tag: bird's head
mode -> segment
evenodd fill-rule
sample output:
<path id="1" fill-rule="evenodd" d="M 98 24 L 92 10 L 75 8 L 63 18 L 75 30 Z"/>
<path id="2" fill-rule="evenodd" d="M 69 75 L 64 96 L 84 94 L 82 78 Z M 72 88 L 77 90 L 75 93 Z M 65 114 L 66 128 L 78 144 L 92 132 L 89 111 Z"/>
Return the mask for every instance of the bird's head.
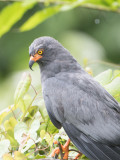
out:
<path id="1" fill-rule="evenodd" d="M 65 49 L 58 41 L 51 37 L 49 37 L 45 36 L 47 37 L 42 37 L 35 39 L 32 43 L 29 48 L 29 53 L 30 57 L 29 66 L 31 70 L 33 65 L 36 61 L 39 64 L 43 64 L 48 63 L 55 60 L 56 58 L 60 58 L 65 53 Z"/>

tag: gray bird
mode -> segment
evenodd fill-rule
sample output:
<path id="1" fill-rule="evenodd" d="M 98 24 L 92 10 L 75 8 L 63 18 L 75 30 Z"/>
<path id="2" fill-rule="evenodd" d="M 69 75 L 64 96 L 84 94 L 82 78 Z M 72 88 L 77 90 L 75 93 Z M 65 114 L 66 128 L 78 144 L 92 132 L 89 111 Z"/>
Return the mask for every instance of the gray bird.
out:
<path id="1" fill-rule="evenodd" d="M 40 68 L 43 96 L 47 110 L 49 116 L 53 124 L 59 129 L 63 127 L 65 131 L 75 146 L 84 154 L 91 160 L 120 160 L 120 106 L 116 100 L 97 82 L 87 73 L 84 70 L 73 57 L 68 50 L 63 47 L 58 41 L 50 37 L 41 37 L 34 40 L 32 44 L 30 45 L 29 50 L 30 57 L 29 66 L 32 69 L 33 62 L 37 62 Z"/>

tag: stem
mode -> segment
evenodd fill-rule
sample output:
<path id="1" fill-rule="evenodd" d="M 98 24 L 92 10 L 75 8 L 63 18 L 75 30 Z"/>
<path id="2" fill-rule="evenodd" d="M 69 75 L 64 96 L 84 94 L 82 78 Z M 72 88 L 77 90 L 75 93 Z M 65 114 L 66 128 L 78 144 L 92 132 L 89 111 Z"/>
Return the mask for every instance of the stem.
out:
<path id="1" fill-rule="evenodd" d="M 81 4 L 81 1 L 80 4 L 75 4 L 75 7 L 79 7 L 78 6 L 85 8 L 93 9 L 97 10 L 106 11 L 118 13 L 120 13 L 120 11 L 119 7 L 117 8 L 113 8 L 110 6 L 102 6 L 95 4 L 90 4 L 89 2 L 85 2 Z M 62 1 L 58 0 L 58 1 L 51 0 L 47 1 L 43 0 L 35 0 L 34 2 L 44 3 L 48 2 L 50 4 L 65 5 L 72 5 L 73 3 L 74 2 L 66 1 Z M 24 0 L 0 0 L 0 1 L 7 2 L 24 2 Z"/>
<path id="2" fill-rule="evenodd" d="M 44 97 L 40 96 L 35 99 L 38 99 L 42 98 Z"/>
<path id="3" fill-rule="evenodd" d="M 18 150 L 21 151 L 26 143 L 30 138 L 30 135 L 23 134 L 27 137 L 25 137 L 25 141 L 24 139 L 23 141 L 20 145 Z"/>
<path id="4" fill-rule="evenodd" d="M 28 110 L 37 96 L 37 94 L 36 94 L 29 105 L 27 109 L 23 115 L 21 122 L 22 121 L 23 121 L 24 118 Z"/>
<path id="5" fill-rule="evenodd" d="M 88 65 L 96 63 L 101 63 L 102 64 L 111 66 L 116 67 L 120 69 L 120 65 L 119 65 L 112 63 L 98 60 L 95 60 L 90 62 L 89 61 Z"/>
<path id="6" fill-rule="evenodd" d="M 37 149 L 39 148 L 35 149 L 36 150 L 32 152 L 23 159 L 24 160 L 32 154 L 38 151 L 43 150 L 45 150 L 50 147 L 48 146 L 42 149 Z"/>
<path id="7" fill-rule="evenodd" d="M 17 120 L 17 119 L 14 112 L 10 106 L 10 110 L 11 110 L 13 115 L 16 120 Z"/>
<path id="8" fill-rule="evenodd" d="M 33 89 L 36 95 L 38 94 L 34 86 L 31 84 L 31 86 Z"/>
<path id="9" fill-rule="evenodd" d="M 60 4 L 66 5 L 64 4 L 71 4 L 71 2 L 67 1 L 62 1 L 60 0 L 56 2 L 53 0 L 49 0 L 48 3 L 49 3 L 52 4 L 50 3 L 57 4 L 59 5 Z M 24 2 L 24 0 L 0 0 L 0 1 L 7 2 Z M 36 0 L 33 2 L 46 3 L 46 1 L 44 0 Z"/>
<path id="10" fill-rule="evenodd" d="M 77 150 L 73 149 L 70 149 L 69 152 L 72 151 L 76 152 L 81 154 L 81 152 Z"/>
<path id="11" fill-rule="evenodd" d="M 33 102 L 36 98 L 38 94 L 38 93 L 32 84 L 31 85 L 31 86 L 33 89 L 35 93 L 35 95 L 28 107 L 24 114 L 23 115 L 22 120 L 21 120 L 22 122 L 28 110 L 32 104 Z"/>
<path id="12" fill-rule="evenodd" d="M 37 150 L 37 146 L 34 140 L 35 139 L 30 138 L 32 141 L 33 139 L 33 141 L 35 145 L 35 152 Z"/>
<path id="13" fill-rule="evenodd" d="M 64 154 L 63 156 L 61 145 L 59 141 L 58 143 L 58 147 L 59 145 L 61 159 L 63 159 L 63 158 Z"/>

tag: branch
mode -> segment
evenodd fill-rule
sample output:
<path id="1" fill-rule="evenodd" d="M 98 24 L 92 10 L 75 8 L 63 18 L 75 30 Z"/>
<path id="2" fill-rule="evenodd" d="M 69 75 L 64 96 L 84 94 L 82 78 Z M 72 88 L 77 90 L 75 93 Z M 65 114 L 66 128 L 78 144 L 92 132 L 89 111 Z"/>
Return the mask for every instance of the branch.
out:
<path id="1" fill-rule="evenodd" d="M 113 67 L 119 68 L 120 70 L 120 65 L 119 65 L 112 63 L 99 60 L 93 60 L 95 61 L 88 62 L 87 66 L 88 65 L 95 64 L 95 63 L 99 63 Z"/>
<path id="2" fill-rule="evenodd" d="M 63 155 L 62 150 L 60 142 L 58 142 L 58 144 L 60 152 L 61 159 L 63 159 L 64 153 Z"/>
<path id="3" fill-rule="evenodd" d="M 113 7 L 109 5 L 110 6 L 106 6 L 102 4 L 97 5 L 99 4 L 94 4 L 83 1 L 84 2 L 79 1 L 75 0 L 77 1 L 73 1 L 65 0 L 66 1 L 60 0 L 34 0 L 34 2 L 44 3 L 51 4 L 63 5 L 67 5 L 74 6 L 71 8 L 79 7 L 80 5 L 80 7 L 92 9 L 104 11 L 108 11 L 113 12 L 120 13 L 120 11 L 119 6 L 114 7 L 113 5 Z M 5 2 L 26 2 L 23 0 L 0 0 L 0 1 Z"/>

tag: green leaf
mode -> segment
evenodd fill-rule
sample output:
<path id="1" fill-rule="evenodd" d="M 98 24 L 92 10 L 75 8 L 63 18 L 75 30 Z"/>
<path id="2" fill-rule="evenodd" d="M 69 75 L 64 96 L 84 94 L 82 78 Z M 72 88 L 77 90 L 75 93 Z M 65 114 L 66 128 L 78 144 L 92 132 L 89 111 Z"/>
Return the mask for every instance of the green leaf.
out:
<path id="1" fill-rule="evenodd" d="M 38 106 L 31 106 L 28 110 L 29 113 L 32 118 L 38 110 L 39 109 Z M 29 115 L 28 114 L 28 116 L 29 116 Z"/>
<path id="2" fill-rule="evenodd" d="M 10 113 L 5 111 L 1 113 L 0 116 L 0 125 L 2 123 L 4 119 L 4 118 Z"/>
<path id="3" fill-rule="evenodd" d="M 28 131 L 29 138 L 24 145 L 21 151 L 23 153 L 27 151 L 31 146 L 35 145 L 35 142 L 37 138 L 37 133 L 35 132 L 39 129 L 40 123 L 39 119 L 35 119 L 35 121 L 34 119 L 31 125 L 29 130 Z"/>
<path id="4" fill-rule="evenodd" d="M 56 133 L 60 132 L 59 131 L 53 124 L 50 119 L 49 117 L 47 123 L 46 121 L 47 125 L 46 128 L 47 132 L 52 134 Z"/>
<path id="5" fill-rule="evenodd" d="M 33 140 L 33 139 L 29 139 L 23 147 L 24 148 L 20 151 L 23 153 L 27 151 L 28 151 L 29 148 L 35 144 Z M 38 136 L 34 136 L 32 137 L 36 137 Z M 34 139 L 34 140 L 35 140 L 36 139 Z"/>
<path id="6" fill-rule="evenodd" d="M 10 140 L 11 145 L 13 146 L 17 146 L 18 144 L 14 137 L 14 127 L 16 126 L 17 122 L 15 118 L 13 117 L 9 118 L 11 119 L 5 121 L 4 123 L 4 127 L 6 132 L 5 137 Z"/>
<path id="7" fill-rule="evenodd" d="M 35 159 L 43 159 L 47 157 L 44 155 L 37 155 L 36 154 Z"/>
<path id="8" fill-rule="evenodd" d="M 30 127 L 29 132 L 30 133 L 35 132 L 39 129 L 40 125 L 40 119 L 34 119 Z"/>
<path id="9" fill-rule="evenodd" d="M 94 78 L 94 79 L 100 83 L 100 84 L 104 86 L 105 85 L 109 83 L 111 81 L 112 77 L 112 70 L 110 69 L 108 70 L 107 70 L 101 73 Z"/>
<path id="10" fill-rule="evenodd" d="M 24 73 L 20 82 L 19 82 L 15 92 L 14 99 L 16 105 L 17 103 L 20 99 L 21 98 L 23 97 L 28 90 L 30 86 L 31 82 L 31 78 L 30 74 L 26 73 Z"/>
<path id="11" fill-rule="evenodd" d="M 50 146 L 54 145 L 53 144 L 53 137 L 51 137 L 47 132 L 45 135 L 45 139 Z"/>
<path id="12" fill-rule="evenodd" d="M 113 96 L 115 97 L 116 96 L 119 94 L 120 96 L 120 86 L 119 88 L 120 84 L 120 77 L 116 77 L 118 78 L 113 79 L 113 81 L 107 85 L 104 86 L 107 91 Z"/>
<path id="13" fill-rule="evenodd" d="M 22 98 L 20 99 L 19 100 L 16 106 L 16 108 L 20 108 L 23 113 L 23 114 L 27 112 L 26 111 L 31 103 L 32 101 L 32 99 L 30 95 L 24 95 L 23 100 Z"/>
<path id="14" fill-rule="evenodd" d="M 14 154 L 14 160 L 24 160 L 22 159 L 27 160 L 26 156 L 20 152 L 19 151 L 15 151 Z"/>
<path id="15" fill-rule="evenodd" d="M 27 108 L 28 108 L 32 101 L 32 100 L 31 96 L 27 94 L 27 95 L 24 96 L 23 101 L 24 99 L 24 103 L 26 107 Z"/>
<path id="16" fill-rule="evenodd" d="M 27 126 L 24 122 L 20 122 L 15 126 L 14 131 L 14 136 L 18 143 L 20 144 L 21 143 L 23 138 L 22 139 L 23 134 L 26 134 L 27 132 L 28 127 Z"/>
<path id="17" fill-rule="evenodd" d="M 40 136 L 42 140 L 45 136 L 46 131 L 45 130 L 41 130 L 40 132 Z"/>
<path id="18" fill-rule="evenodd" d="M 115 70 L 113 74 L 114 78 L 119 77 L 120 77 L 120 70 Z"/>
<path id="19" fill-rule="evenodd" d="M 14 132 L 13 131 L 9 129 L 10 130 L 7 130 L 6 136 L 5 134 L 6 139 L 9 139 L 10 143 L 13 148 L 17 148 L 18 146 L 18 144 L 14 137 Z"/>
<path id="20" fill-rule="evenodd" d="M 13 157 L 9 154 L 4 154 L 3 156 L 3 160 L 13 160 Z"/>
<path id="21" fill-rule="evenodd" d="M 47 131 L 46 130 L 46 123 L 41 123 L 40 127 L 40 131 L 43 130 Z"/>
<path id="22" fill-rule="evenodd" d="M 16 106 L 16 108 L 20 108 L 23 113 L 25 113 L 27 108 L 26 107 L 26 106 L 23 99 L 21 98 L 18 102 Z"/>
<path id="23" fill-rule="evenodd" d="M 11 112 L 15 110 L 15 106 L 13 105 L 11 105 L 9 106 L 0 112 L 0 125 L 2 123 L 7 116 L 11 113 L 13 113 Z"/>
<path id="24" fill-rule="evenodd" d="M 16 3 L 11 3 L 13 4 L 9 5 L 4 8 L 3 9 L 0 13 L 0 37 L 4 34 L 9 31 L 14 24 L 21 19 L 25 12 L 29 9 L 33 7 L 35 3 L 31 3 L 27 5 L 23 5 L 23 3 L 19 2 L 14 2 Z"/>
<path id="25" fill-rule="evenodd" d="M 6 131 L 10 129 L 13 130 L 14 130 L 15 125 L 16 127 L 17 121 L 14 117 L 9 118 L 11 119 L 5 121 L 4 124 L 5 129 Z"/>
<path id="26" fill-rule="evenodd" d="M 42 10 L 37 12 L 32 16 L 20 27 L 20 31 L 26 31 L 31 29 L 37 26 L 37 25 L 45 20 L 51 16 L 55 14 L 60 11 L 61 6 L 55 6 L 47 8 L 46 8 Z"/>
<path id="27" fill-rule="evenodd" d="M 6 153 L 9 151 L 8 149 L 10 145 L 10 141 L 6 139 L 7 140 L 4 140 L 0 141 L 0 158 Z"/>

